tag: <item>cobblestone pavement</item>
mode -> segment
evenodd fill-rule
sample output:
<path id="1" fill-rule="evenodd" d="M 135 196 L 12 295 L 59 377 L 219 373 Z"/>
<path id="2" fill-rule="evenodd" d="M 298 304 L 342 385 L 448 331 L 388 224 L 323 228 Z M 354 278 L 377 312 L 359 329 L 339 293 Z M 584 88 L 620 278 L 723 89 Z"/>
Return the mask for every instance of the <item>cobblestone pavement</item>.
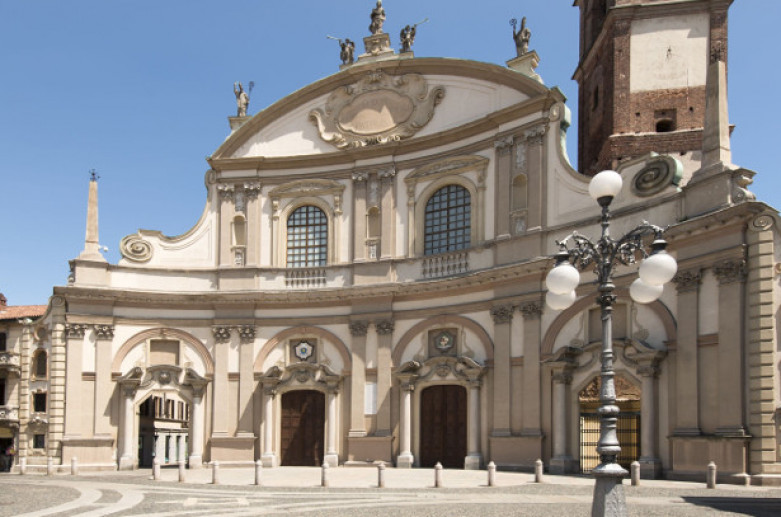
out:
<path id="1" fill-rule="evenodd" d="M 495 487 L 488 487 L 485 471 L 443 471 L 443 488 L 433 488 L 434 474 L 431 469 L 400 470 L 388 468 L 385 476 L 386 488 L 377 489 L 377 471 L 370 468 L 335 468 L 329 470 L 329 488 L 320 487 L 320 469 L 284 467 L 263 470 L 262 486 L 254 486 L 254 471 L 250 468 L 221 469 L 218 485 L 211 484 L 210 470 L 188 471 L 186 483 L 178 483 L 177 470 L 164 470 L 160 481 L 150 480 L 150 470 L 53 476 L 6 474 L 0 475 L 0 516 L 51 517 L 149 516 L 153 517 L 275 515 L 319 517 L 388 517 L 403 514 L 415 517 L 506 516 L 539 516 L 576 517 L 590 515 L 593 479 L 573 476 L 546 476 L 544 484 L 534 484 L 531 474 L 498 472 Z M 721 486 L 714 490 L 706 490 L 703 483 L 693 483 L 644 480 L 639 487 L 624 486 L 630 516 L 665 516 L 746 515 L 766 517 L 781 515 L 781 488 Z"/>

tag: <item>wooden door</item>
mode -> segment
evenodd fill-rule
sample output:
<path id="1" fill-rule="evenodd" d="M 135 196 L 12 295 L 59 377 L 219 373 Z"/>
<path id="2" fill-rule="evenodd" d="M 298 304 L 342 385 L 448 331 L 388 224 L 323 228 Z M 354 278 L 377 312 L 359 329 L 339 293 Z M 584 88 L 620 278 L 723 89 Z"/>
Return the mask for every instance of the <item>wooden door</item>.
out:
<path id="1" fill-rule="evenodd" d="M 298 390 L 282 394 L 281 439 L 281 466 L 321 466 L 324 456 L 324 425 L 325 397 L 323 393 L 311 390 Z"/>
<path id="2" fill-rule="evenodd" d="M 446 468 L 464 468 L 464 460 L 466 456 L 467 428 L 467 403 L 466 390 L 463 386 L 447 385 L 427 387 L 421 394 L 420 425 L 421 432 L 420 445 L 420 466 L 425 467 L 433 467 L 438 461 Z"/>

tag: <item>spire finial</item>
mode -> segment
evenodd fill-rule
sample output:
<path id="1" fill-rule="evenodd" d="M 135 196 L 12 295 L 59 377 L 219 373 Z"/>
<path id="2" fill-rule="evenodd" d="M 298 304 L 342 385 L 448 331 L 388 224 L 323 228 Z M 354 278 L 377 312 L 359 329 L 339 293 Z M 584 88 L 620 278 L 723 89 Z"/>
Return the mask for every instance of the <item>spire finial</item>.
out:
<path id="1" fill-rule="evenodd" d="M 97 173 L 95 169 L 90 169 L 89 171 L 90 177 L 90 181 L 97 181 L 100 177 Z"/>

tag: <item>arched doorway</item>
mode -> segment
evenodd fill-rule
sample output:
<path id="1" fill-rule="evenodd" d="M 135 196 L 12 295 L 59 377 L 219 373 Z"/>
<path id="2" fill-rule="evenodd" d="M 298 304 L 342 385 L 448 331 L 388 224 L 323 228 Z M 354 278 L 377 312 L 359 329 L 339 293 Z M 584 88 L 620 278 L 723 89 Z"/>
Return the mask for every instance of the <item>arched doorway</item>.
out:
<path id="1" fill-rule="evenodd" d="M 324 456 L 325 414 L 325 396 L 322 392 L 314 390 L 294 390 L 283 393 L 281 401 L 281 451 L 280 458 L 282 466 L 319 466 L 323 462 Z"/>
<path id="2" fill-rule="evenodd" d="M 181 461 L 186 461 L 188 446 L 190 411 L 190 404 L 177 393 L 161 391 L 163 392 L 152 392 L 138 407 L 138 467 L 152 467 L 155 458 L 159 459 L 161 466 L 177 464 Z"/>
<path id="3" fill-rule="evenodd" d="M 623 376 L 617 374 L 614 379 L 616 394 L 616 402 L 620 411 L 617 423 L 617 436 L 622 450 L 616 461 L 628 471 L 632 462 L 639 459 L 640 451 L 640 429 L 641 393 L 640 389 Z M 580 444 L 580 468 L 583 473 L 588 473 L 599 464 L 600 459 L 596 449 L 600 434 L 600 420 L 598 412 L 601 383 L 601 377 L 597 376 L 581 390 L 578 396 L 580 412 L 579 440 Z"/>
<path id="4" fill-rule="evenodd" d="M 421 393 L 420 422 L 420 467 L 433 467 L 438 461 L 446 468 L 464 468 L 464 459 L 467 453 L 467 395 L 466 390 L 463 386 L 455 385 L 436 385 L 425 388 Z"/>

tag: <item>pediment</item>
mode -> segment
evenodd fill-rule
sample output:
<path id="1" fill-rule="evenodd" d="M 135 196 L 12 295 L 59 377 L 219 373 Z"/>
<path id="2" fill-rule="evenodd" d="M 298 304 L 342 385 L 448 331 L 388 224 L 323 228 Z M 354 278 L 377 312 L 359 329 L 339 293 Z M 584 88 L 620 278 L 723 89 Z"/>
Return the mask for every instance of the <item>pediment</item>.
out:
<path id="1" fill-rule="evenodd" d="M 484 175 L 489 162 L 488 158 L 476 155 L 470 155 L 447 158 L 431 163 L 425 165 L 416 169 L 404 179 L 409 184 L 413 184 L 422 181 L 428 181 L 442 176 L 459 174 L 465 172 L 477 170 L 482 175 Z"/>

